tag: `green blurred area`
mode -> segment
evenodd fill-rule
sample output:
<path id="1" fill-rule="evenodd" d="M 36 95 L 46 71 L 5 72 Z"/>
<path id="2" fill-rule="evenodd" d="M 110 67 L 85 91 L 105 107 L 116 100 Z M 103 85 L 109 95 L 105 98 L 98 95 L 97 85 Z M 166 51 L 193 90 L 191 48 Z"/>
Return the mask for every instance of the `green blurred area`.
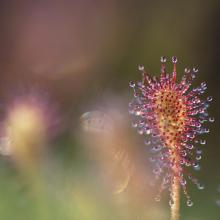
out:
<path id="1" fill-rule="evenodd" d="M 130 80 L 136 81 L 141 78 L 137 70 L 137 64 L 144 64 L 146 69 L 151 73 L 157 75 L 160 70 L 160 55 L 170 58 L 173 54 L 178 57 L 177 73 L 180 80 L 185 67 L 199 66 L 200 72 L 199 76 L 195 81 L 195 86 L 204 81 L 208 84 L 207 94 L 212 95 L 214 100 L 209 110 L 210 115 L 215 117 L 215 123 L 210 125 L 210 133 L 206 138 L 208 143 L 204 146 L 200 172 L 194 172 L 195 176 L 205 184 L 205 189 L 200 191 L 190 183 L 189 190 L 194 203 L 193 207 L 187 207 L 183 192 L 181 202 L 181 220 L 220 220 L 220 205 L 215 202 L 220 200 L 220 184 L 219 165 L 220 153 L 218 133 L 220 132 L 219 115 L 220 107 L 218 95 L 219 88 L 220 10 L 220 1 L 118 1 L 22 1 L 21 4 L 15 1 L 0 1 L 1 31 L 0 41 L 1 49 L 0 54 L 1 80 L 0 84 L 1 116 L 3 121 L 5 114 L 4 107 L 8 100 L 21 90 L 35 86 L 48 94 L 59 110 L 59 132 L 48 145 L 44 159 L 34 171 L 30 173 L 23 172 L 10 157 L 0 156 L 0 219 L 7 220 L 24 220 L 28 219 L 39 220 L 96 220 L 107 219 L 145 220 L 164 220 L 169 219 L 169 212 L 168 197 L 165 193 L 161 202 L 157 204 L 151 194 L 140 206 L 140 202 L 128 197 L 129 187 L 121 194 L 115 196 L 106 191 L 99 178 L 97 164 L 88 153 L 79 138 L 80 116 L 86 112 L 109 107 L 114 99 L 121 106 L 127 116 L 127 106 L 132 97 L 132 93 L 128 85 Z M 142 139 L 133 147 L 142 148 Z M 135 131 L 128 127 L 135 136 Z M 168 69 L 173 68 L 168 63 Z M 53 107 L 49 102 L 48 108 Z M 140 188 L 140 197 L 142 192 Z"/>

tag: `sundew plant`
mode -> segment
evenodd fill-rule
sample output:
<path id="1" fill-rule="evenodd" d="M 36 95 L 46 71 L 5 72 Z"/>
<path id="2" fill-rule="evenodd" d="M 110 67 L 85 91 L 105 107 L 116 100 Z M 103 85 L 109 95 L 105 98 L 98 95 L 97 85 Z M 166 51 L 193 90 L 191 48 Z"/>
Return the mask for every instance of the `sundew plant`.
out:
<path id="1" fill-rule="evenodd" d="M 129 106 L 129 110 L 130 114 L 134 115 L 135 121 L 131 124 L 137 128 L 139 134 L 146 135 L 145 144 L 149 146 L 153 156 L 149 159 L 153 162 L 154 167 L 153 171 L 155 175 L 156 180 L 160 181 L 160 186 L 157 194 L 155 200 L 160 202 L 161 192 L 165 189 L 169 189 L 170 193 L 170 198 L 169 202 L 171 209 L 171 220 L 179 220 L 180 196 L 180 189 L 182 189 L 186 198 L 187 206 L 193 206 L 187 187 L 187 181 L 190 180 L 201 190 L 205 187 L 190 173 L 190 166 L 198 170 L 202 152 L 200 145 L 207 144 L 204 138 L 199 139 L 201 135 L 209 133 L 209 129 L 205 126 L 206 122 L 214 122 L 214 118 L 209 117 L 207 110 L 209 106 L 209 102 L 213 100 L 211 96 L 202 101 L 201 96 L 207 88 L 206 83 L 202 82 L 201 85 L 195 88 L 191 88 L 193 79 L 197 76 L 198 70 L 197 68 L 190 69 L 186 68 L 180 82 L 177 82 L 177 70 L 176 68 L 177 58 L 172 56 L 173 69 L 171 73 L 167 73 L 165 65 L 166 61 L 166 57 L 161 57 L 161 72 L 159 77 L 153 76 L 146 72 L 143 65 L 138 66 L 142 76 L 142 81 L 135 83 L 130 81 L 130 86 L 134 92 L 134 97 Z"/>

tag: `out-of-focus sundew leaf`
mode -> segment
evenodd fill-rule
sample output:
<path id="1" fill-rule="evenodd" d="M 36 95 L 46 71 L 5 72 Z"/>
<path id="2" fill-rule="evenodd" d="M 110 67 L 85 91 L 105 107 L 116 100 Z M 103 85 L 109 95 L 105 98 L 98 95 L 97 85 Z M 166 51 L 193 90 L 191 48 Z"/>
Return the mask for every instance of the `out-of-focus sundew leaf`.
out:
<path id="1" fill-rule="evenodd" d="M 84 113 L 81 117 L 82 128 L 87 132 L 93 132 L 101 135 L 103 133 L 112 133 L 114 128 L 113 124 L 113 120 L 106 114 L 100 111 L 91 111 L 93 112 L 88 112 Z"/>
<path id="2" fill-rule="evenodd" d="M 111 178 L 115 178 L 115 186 L 113 192 L 114 194 L 118 194 L 124 191 L 127 187 L 129 183 L 130 179 L 131 166 L 130 161 L 128 157 L 128 153 L 126 153 L 126 146 L 123 146 L 123 142 L 119 140 L 123 137 L 118 136 L 124 131 L 119 131 L 120 127 L 117 127 L 117 122 L 110 116 L 103 112 L 99 111 L 88 112 L 84 113 L 81 117 L 81 123 L 82 129 L 86 132 L 85 135 L 89 135 L 91 141 L 95 146 L 95 140 L 99 142 L 98 147 L 94 149 L 94 154 L 100 154 L 102 151 L 102 159 L 103 163 L 102 164 L 107 170 L 103 171 L 106 172 L 111 173 Z M 105 166 L 104 164 L 110 162 L 111 165 Z"/>

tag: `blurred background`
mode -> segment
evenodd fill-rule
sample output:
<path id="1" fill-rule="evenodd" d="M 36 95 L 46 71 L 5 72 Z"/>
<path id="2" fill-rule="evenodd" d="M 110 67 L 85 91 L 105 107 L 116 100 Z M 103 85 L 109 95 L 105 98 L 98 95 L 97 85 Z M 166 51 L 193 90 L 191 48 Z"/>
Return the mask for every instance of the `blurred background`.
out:
<path id="1" fill-rule="evenodd" d="M 215 123 L 209 125 L 211 131 L 207 137 L 207 143 L 203 148 L 203 157 L 200 171 L 193 174 L 206 185 L 204 191 L 198 191 L 194 185 L 188 184 L 190 194 L 194 203 L 193 207 L 187 207 L 185 198 L 182 194 L 181 209 L 181 220 L 220 220 L 220 182 L 219 167 L 220 153 L 218 133 L 220 129 L 219 116 L 220 106 L 218 97 L 220 78 L 219 70 L 220 28 L 220 1 L 156 1 L 150 0 L 72 1 L 68 0 L 56 1 L 15 1 L 0 1 L 0 126 L 0 218 L 6 220 L 34 219 L 41 220 L 59 219 L 66 220 L 86 220 L 113 219 L 140 220 L 144 219 L 161 220 L 169 219 L 168 194 L 163 192 L 162 201 L 157 203 L 154 199 L 157 189 L 151 186 L 152 172 L 148 160 L 149 154 L 143 140 L 132 127 L 128 112 L 128 104 L 132 97 L 132 92 L 128 85 L 130 80 L 136 81 L 141 78 L 137 70 L 137 64 L 144 64 L 146 69 L 153 74 L 159 74 L 160 66 L 160 55 L 170 57 L 175 54 L 178 58 L 178 77 L 180 78 L 185 67 L 199 66 L 200 74 L 195 81 L 195 86 L 204 81 L 208 84 L 207 95 L 212 95 L 214 100 L 209 110 L 210 115 L 215 117 Z"/>

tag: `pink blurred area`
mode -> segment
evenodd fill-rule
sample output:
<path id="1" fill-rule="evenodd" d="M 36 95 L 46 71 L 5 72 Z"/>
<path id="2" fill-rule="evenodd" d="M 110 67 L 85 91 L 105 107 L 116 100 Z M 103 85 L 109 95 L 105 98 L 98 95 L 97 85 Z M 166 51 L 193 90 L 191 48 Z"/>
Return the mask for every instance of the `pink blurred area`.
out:
<path id="1" fill-rule="evenodd" d="M 105 62 L 105 58 L 117 48 L 118 44 L 122 42 L 120 38 L 120 34 L 123 30 L 122 22 L 120 22 L 120 14 L 117 8 L 116 1 L 26 1 L 16 2 L 12 4 L 6 3 L 3 9 L 5 21 L 3 21 L 4 31 L 3 36 L 5 40 L 0 47 L 3 48 L 2 55 L 7 60 L 4 64 L 7 72 L 17 72 L 13 76 L 19 72 L 26 77 L 32 76 L 38 79 L 40 75 L 47 79 L 59 79 L 65 77 L 73 78 L 79 82 L 86 77 L 97 68 L 97 66 Z M 12 76 L 7 74 L 7 78 Z"/>
<path id="2" fill-rule="evenodd" d="M 90 85 L 93 79 L 101 79 L 110 74 L 105 66 L 111 65 L 118 60 L 129 39 L 128 34 L 132 25 L 125 22 L 128 17 L 127 11 L 119 10 L 121 3 L 115 1 L 49 1 L 14 1 L 2 3 L 0 11 L 1 13 L 1 27 L 0 52 L 1 61 L 0 63 L 1 73 L 0 92 L 7 95 L 15 90 L 19 87 L 26 87 L 34 84 L 43 89 L 47 90 L 63 105 L 71 105 L 78 104 L 79 100 L 83 93 Z M 100 84 L 100 80 L 96 82 L 97 86 Z"/>

